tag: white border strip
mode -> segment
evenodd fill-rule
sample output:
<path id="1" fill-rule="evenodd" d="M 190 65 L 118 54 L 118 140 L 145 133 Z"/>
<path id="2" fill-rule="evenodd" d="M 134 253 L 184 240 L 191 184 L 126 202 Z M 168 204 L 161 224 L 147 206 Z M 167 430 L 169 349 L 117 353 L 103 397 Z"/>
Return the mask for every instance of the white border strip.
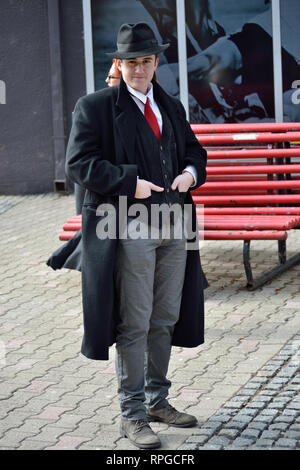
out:
<path id="1" fill-rule="evenodd" d="M 85 63 L 86 81 L 86 94 L 93 93 L 95 90 L 94 68 L 93 45 L 92 25 L 91 10 L 91 0 L 82 0 L 83 16 L 84 38 Z"/>
<path id="2" fill-rule="evenodd" d="M 275 117 L 275 122 L 283 122 L 283 94 L 282 73 L 281 44 L 281 36 L 280 13 L 280 0 L 272 0 L 272 25 L 273 47 L 273 64 L 274 86 L 274 95 Z"/>
<path id="3" fill-rule="evenodd" d="M 185 13 L 185 0 L 176 0 L 177 22 L 178 51 L 179 80 L 180 95 L 180 99 L 185 109 L 187 117 L 187 120 L 189 120 L 189 110 L 188 87 L 187 57 L 186 42 L 186 36 Z"/>

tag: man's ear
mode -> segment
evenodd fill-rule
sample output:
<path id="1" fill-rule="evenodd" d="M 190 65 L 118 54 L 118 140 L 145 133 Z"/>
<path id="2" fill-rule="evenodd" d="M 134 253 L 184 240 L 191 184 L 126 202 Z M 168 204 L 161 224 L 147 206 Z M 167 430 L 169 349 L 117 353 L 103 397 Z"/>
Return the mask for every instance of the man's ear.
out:
<path id="1" fill-rule="evenodd" d="M 155 63 L 155 71 L 157 69 L 159 62 L 159 57 L 157 56 Z"/>
<path id="2" fill-rule="evenodd" d="M 121 72 L 121 67 L 122 69 L 121 64 L 121 59 L 117 59 L 116 64 L 117 67 L 120 72 Z"/>

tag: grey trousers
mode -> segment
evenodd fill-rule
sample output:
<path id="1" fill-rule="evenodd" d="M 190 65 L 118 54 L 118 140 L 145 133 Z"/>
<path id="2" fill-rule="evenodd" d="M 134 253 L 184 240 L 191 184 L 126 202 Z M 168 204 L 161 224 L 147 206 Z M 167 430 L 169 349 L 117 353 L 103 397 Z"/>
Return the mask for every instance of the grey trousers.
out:
<path id="1" fill-rule="evenodd" d="M 120 322 L 118 326 L 116 345 L 116 368 L 118 380 L 118 393 L 122 418 L 129 420 L 146 419 L 146 407 L 150 409 L 161 408 L 167 405 L 166 399 L 171 382 L 166 377 L 170 358 L 172 333 L 179 316 L 187 253 L 184 239 L 177 239 L 171 236 L 164 239 L 134 239 L 119 240 L 116 267 L 116 281 L 120 299 Z"/>

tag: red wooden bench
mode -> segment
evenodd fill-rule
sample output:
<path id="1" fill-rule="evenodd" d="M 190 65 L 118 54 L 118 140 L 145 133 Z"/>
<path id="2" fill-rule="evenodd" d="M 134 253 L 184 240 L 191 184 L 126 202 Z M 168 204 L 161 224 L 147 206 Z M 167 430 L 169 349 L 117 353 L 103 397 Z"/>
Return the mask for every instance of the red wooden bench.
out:
<path id="1" fill-rule="evenodd" d="M 207 181 L 202 187 L 192 193 L 194 202 L 205 207 L 197 209 L 199 221 L 203 228 L 202 237 L 206 240 L 244 240 L 243 257 L 248 289 L 253 290 L 300 261 L 300 253 L 288 259 L 286 253 L 286 240 L 290 229 L 300 227 L 300 123 L 269 123 L 253 124 L 193 125 L 192 127 L 200 142 L 208 150 Z M 278 240 L 279 264 L 254 280 L 250 261 L 250 240 Z"/>
<path id="2" fill-rule="evenodd" d="M 200 230 L 199 236 L 205 240 L 244 240 L 243 261 L 249 290 L 255 289 L 300 261 L 300 253 L 288 259 L 286 253 L 286 241 L 289 229 L 300 228 L 300 123 L 267 123 L 253 124 L 227 124 L 191 125 L 199 141 L 208 150 L 207 182 L 197 190 L 191 192 L 196 206 Z M 254 280 L 250 261 L 250 240 L 278 240 L 279 264 Z M 81 215 L 71 217 L 63 227 L 64 232 L 59 235 L 60 240 L 69 240 L 81 227 Z"/>

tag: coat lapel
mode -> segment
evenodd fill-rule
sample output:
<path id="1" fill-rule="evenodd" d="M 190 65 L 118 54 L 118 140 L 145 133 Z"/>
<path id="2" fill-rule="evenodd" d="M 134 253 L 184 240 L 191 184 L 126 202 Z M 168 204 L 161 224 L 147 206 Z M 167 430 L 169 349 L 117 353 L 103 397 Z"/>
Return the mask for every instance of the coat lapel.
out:
<path id="1" fill-rule="evenodd" d="M 121 140 L 122 146 L 126 154 L 129 163 L 135 163 L 135 147 L 136 125 L 136 120 L 133 106 L 135 105 L 129 94 L 125 83 L 121 77 L 116 105 L 117 108 L 115 125 L 118 131 L 118 134 Z"/>

